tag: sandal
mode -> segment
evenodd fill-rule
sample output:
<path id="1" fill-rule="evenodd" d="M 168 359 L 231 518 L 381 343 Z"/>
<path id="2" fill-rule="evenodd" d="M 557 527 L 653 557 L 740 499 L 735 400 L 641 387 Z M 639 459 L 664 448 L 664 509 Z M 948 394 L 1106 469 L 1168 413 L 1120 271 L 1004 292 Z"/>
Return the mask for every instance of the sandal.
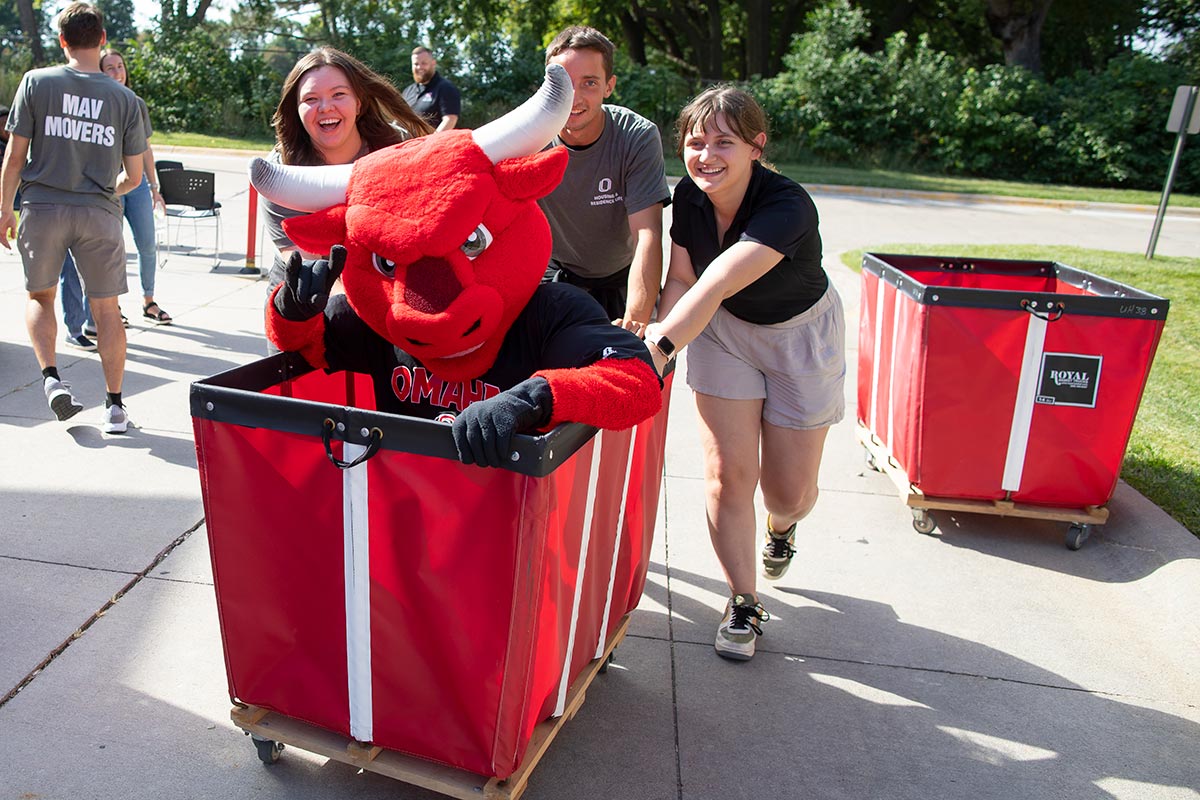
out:
<path id="1" fill-rule="evenodd" d="M 172 319 L 157 303 L 153 301 L 143 306 L 143 314 L 144 318 L 151 320 L 157 325 L 162 325 L 171 324 Z M 157 310 L 152 312 L 152 308 Z"/>

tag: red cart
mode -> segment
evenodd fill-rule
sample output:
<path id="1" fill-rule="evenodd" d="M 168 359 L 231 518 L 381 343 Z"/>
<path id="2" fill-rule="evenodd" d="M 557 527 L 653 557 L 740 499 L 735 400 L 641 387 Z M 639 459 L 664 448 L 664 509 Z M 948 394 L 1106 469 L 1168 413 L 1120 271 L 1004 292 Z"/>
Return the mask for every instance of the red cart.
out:
<path id="1" fill-rule="evenodd" d="M 191 405 L 233 719 L 254 737 L 264 762 L 276 760 L 283 741 L 457 797 L 517 796 L 553 733 L 582 701 L 585 685 L 606 664 L 644 587 L 661 484 L 669 382 L 661 413 L 631 430 L 616 432 L 565 424 L 542 436 L 517 436 L 508 468 L 488 469 L 458 463 L 448 425 L 373 411 L 373 389 L 367 376 L 311 370 L 296 354 L 281 354 L 192 384 Z"/>
<path id="2" fill-rule="evenodd" d="M 914 516 L 914 528 L 926 534 L 935 528 L 930 509 L 1046 518 L 1070 522 L 1066 545 L 1077 550 L 1094 524 L 1104 524 L 1134 420 L 1169 307 L 1167 300 L 1056 262 L 958 258 L 867 253 L 863 261 L 858 358 L 858 435 L 872 465 L 891 475 Z"/>

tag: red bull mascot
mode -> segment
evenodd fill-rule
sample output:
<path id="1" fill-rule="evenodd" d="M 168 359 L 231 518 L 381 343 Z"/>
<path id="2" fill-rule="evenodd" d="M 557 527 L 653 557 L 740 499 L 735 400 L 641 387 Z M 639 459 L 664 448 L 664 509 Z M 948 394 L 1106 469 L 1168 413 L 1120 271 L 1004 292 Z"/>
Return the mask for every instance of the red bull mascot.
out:
<path id="1" fill-rule="evenodd" d="M 305 261 L 293 252 L 285 280 L 272 295 L 266 322 L 267 336 L 283 351 L 298 351 L 313 367 L 372 375 L 378 411 L 449 421 L 461 462 L 497 467 L 507 460 L 511 436 L 573 421 L 610 429 L 629 428 L 660 410 L 662 385 L 645 345 L 634 335 L 610 323 L 599 304 L 574 286 L 539 283 L 552 250 L 550 228 L 536 202 L 559 184 L 568 160 L 564 147 L 543 150 L 566 121 L 573 103 L 571 81 L 560 65 L 549 65 L 541 89 L 520 108 L 476 130 L 449 130 L 376 151 L 347 166 L 292 167 L 255 159 L 250 166 L 251 182 L 262 195 L 283 206 L 311 213 L 284 221 L 285 232 L 302 250 L 331 253 L 329 260 Z M 340 274 L 345 293 L 330 295 Z"/>

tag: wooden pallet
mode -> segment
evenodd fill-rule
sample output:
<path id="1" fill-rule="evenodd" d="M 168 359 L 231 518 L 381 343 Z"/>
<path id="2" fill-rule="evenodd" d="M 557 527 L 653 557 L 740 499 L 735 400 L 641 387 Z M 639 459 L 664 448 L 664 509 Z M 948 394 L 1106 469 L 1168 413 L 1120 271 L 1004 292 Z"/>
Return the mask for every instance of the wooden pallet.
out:
<path id="1" fill-rule="evenodd" d="M 502 780 L 427 761 L 367 743 L 362 743 L 338 733 L 257 706 L 233 706 L 230 718 L 236 726 L 256 737 L 301 749 L 461 800 L 515 800 L 523 794 L 534 769 L 566 722 L 574 717 L 584 702 L 587 688 L 608 663 L 611 655 L 626 633 L 630 622 L 629 615 L 625 615 L 607 642 L 603 656 L 591 662 L 568 689 L 563 716 L 546 720 L 536 726 L 518 769 L 506 779 Z"/>
<path id="2" fill-rule="evenodd" d="M 1091 506 L 1075 508 L 1034 505 L 1006 500 L 983 500 L 929 496 L 910 482 L 907 474 L 876 435 L 859 423 L 856 427 L 856 438 L 866 450 L 869 464 L 875 469 L 887 475 L 895 485 L 901 499 L 913 512 L 913 525 L 920 533 L 929 533 L 936 527 L 927 512 L 933 510 L 975 513 L 1041 519 L 1071 523 L 1066 542 L 1069 548 L 1077 549 L 1088 536 L 1090 525 L 1104 525 L 1109 515 L 1107 507 Z"/>

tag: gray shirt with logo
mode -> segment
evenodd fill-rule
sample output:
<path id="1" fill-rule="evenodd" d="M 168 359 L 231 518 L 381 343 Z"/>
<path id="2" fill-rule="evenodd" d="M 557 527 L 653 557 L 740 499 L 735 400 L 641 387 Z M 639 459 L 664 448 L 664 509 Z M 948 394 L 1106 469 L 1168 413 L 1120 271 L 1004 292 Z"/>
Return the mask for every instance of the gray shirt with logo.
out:
<path id="1" fill-rule="evenodd" d="M 7 127 L 10 131 L 30 140 L 29 159 L 21 171 L 21 202 L 99 207 L 120 217 L 123 209 L 115 193 L 117 178 L 123 168 L 123 156 L 142 154 L 146 149 L 146 128 L 136 94 L 103 73 L 86 73 L 64 65 L 32 70 L 24 75 L 18 87 Z"/>
<path id="2" fill-rule="evenodd" d="M 550 224 L 553 236 L 552 259 L 582 278 L 601 278 L 622 270 L 632 262 L 635 244 L 628 222 L 629 216 L 659 203 L 670 204 L 670 193 L 666 180 L 662 145 L 657 126 L 629 109 L 605 104 L 602 109 L 606 117 L 604 131 L 596 142 L 582 150 L 569 150 L 569 163 L 561 184 L 539 203 Z M 551 146 L 564 143 L 557 136 Z"/>

